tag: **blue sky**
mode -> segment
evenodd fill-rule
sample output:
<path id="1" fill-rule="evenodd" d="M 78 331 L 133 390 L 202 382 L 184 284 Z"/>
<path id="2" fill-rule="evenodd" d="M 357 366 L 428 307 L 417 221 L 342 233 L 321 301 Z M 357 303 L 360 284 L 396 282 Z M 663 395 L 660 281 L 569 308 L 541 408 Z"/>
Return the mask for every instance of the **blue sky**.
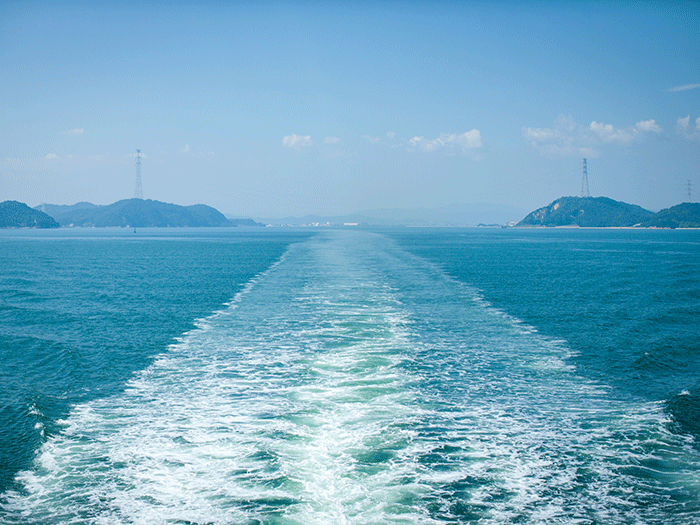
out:
<path id="1" fill-rule="evenodd" d="M 700 196 L 700 2 L 621 3 L 621 2 L 403 2 L 115 4 L 0 3 L 0 200 L 70 204 L 85 200 L 102 205 L 134 196 L 134 151 L 141 148 L 144 197 L 180 204 L 206 203 L 234 215 L 275 217 L 310 213 L 340 214 L 378 208 L 436 208 L 453 204 L 492 203 L 531 211 L 561 196 L 580 194 L 582 158 L 587 157 L 590 192 L 658 210 L 686 200 L 687 180 L 691 181 L 694 201 Z"/>

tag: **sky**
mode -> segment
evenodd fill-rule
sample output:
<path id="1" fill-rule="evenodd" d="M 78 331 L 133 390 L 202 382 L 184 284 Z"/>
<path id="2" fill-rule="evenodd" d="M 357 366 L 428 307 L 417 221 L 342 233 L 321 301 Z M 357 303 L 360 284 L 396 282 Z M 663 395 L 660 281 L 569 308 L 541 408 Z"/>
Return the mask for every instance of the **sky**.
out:
<path id="1" fill-rule="evenodd" d="M 532 2 L 521 2 L 282 2 L 115 4 L 28 2 L 0 2 L 0 201 L 16 200 L 30 204 L 108 203 L 135 196 L 135 150 L 141 149 L 143 197 L 183 205 L 204 203 L 233 216 L 278 217 L 309 214 L 336 215 L 375 209 L 415 209 L 486 203 L 531 211 L 566 195 L 581 195 L 583 158 L 587 159 L 590 196 L 605 196 L 656 211 L 688 200 L 700 201 L 700 2 Z"/>

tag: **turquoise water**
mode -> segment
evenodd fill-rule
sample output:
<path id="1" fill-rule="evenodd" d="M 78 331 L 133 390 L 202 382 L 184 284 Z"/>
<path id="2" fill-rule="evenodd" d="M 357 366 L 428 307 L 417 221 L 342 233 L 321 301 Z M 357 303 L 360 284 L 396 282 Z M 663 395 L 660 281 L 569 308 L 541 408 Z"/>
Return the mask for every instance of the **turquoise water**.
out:
<path id="1" fill-rule="evenodd" d="M 697 412 L 700 236 L 697 232 L 606 231 L 414 230 L 212 231 L 202 230 L 1 232 L 2 356 L 2 489 L 0 516 L 5 523 L 296 523 L 687 523 L 700 521 L 700 460 Z"/>

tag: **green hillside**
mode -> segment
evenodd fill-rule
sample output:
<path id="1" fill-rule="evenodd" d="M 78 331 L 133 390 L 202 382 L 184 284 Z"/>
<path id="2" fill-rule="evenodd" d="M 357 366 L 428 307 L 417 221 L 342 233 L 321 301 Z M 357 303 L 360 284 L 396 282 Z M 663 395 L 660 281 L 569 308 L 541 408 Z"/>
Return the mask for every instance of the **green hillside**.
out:
<path id="1" fill-rule="evenodd" d="M 632 205 L 605 197 L 563 197 L 556 200 L 549 205 L 534 211 L 525 217 L 517 226 L 551 226 L 608 227 L 628 227 L 642 224 L 643 222 L 651 219 L 655 214 L 636 205 Z"/>
<path id="2" fill-rule="evenodd" d="M 80 203 L 70 206 L 44 205 L 40 207 L 53 214 L 54 218 L 63 226 L 108 227 L 209 227 L 236 226 L 215 208 L 201 204 L 189 206 L 182 206 L 153 200 L 131 199 L 126 199 L 104 206 L 93 205 L 89 203 Z"/>
<path id="3" fill-rule="evenodd" d="M 50 216 L 40 211 L 31 208 L 25 204 L 15 201 L 5 201 L 0 204 L 0 228 L 58 228 L 59 224 Z"/>
<path id="4" fill-rule="evenodd" d="M 683 203 L 667 209 L 661 210 L 650 219 L 641 224 L 647 227 L 670 228 L 700 228 L 700 203 Z"/>

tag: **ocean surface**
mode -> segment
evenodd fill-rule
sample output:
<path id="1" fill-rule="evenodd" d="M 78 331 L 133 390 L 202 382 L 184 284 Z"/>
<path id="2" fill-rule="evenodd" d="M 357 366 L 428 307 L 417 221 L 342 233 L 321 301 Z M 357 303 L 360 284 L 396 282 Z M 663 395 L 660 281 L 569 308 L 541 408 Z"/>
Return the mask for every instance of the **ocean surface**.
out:
<path id="1" fill-rule="evenodd" d="M 56 231 L 0 230 L 0 524 L 525 524 L 700 524 L 700 231 L 460 229 L 167 229 L 159 230 L 63 229 Z"/>

